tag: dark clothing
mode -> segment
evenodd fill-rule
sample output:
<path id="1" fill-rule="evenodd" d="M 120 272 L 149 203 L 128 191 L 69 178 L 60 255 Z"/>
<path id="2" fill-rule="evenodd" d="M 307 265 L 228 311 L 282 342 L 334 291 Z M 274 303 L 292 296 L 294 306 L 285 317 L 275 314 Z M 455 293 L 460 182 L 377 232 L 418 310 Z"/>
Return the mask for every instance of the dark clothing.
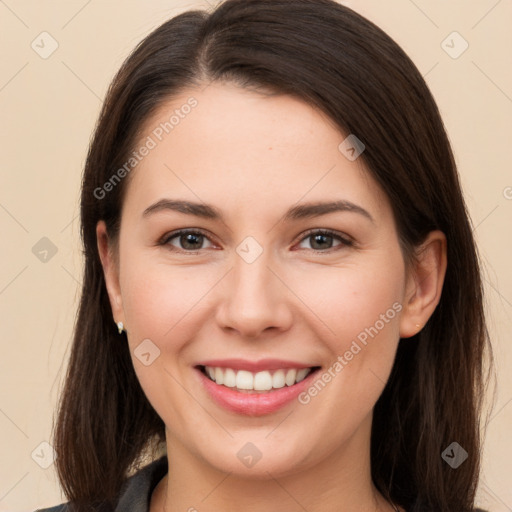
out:
<path id="1" fill-rule="evenodd" d="M 128 479 L 121 490 L 116 506 L 113 512 L 148 512 L 152 493 L 162 478 L 167 474 L 168 468 L 167 456 L 164 456 L 159 459 L 142 468 Z M 42 509 L 39 509 L 35 512 L 69 512 L 68 502 L 54 507 Z"/>

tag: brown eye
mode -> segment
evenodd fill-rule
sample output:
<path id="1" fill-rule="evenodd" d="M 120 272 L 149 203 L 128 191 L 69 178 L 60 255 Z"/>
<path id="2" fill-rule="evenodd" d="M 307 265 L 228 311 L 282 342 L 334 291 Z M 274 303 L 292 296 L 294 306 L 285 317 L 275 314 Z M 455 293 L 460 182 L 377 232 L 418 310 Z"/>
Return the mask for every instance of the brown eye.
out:
<path id="1" fill-rule="evenodd" d="M 310 240 L 311 250 L 322 252 L 326 252 L 326 250 L 340 248 L 353 245 L 352 241 L 335 232 L 327 230 L 314 230 L 309 232 L 302 238 L 301 243 L 306 240 Z M 333 246 L 333 240 L 337 240 L 341 243 Z"/>
<path id="2" fill-rule="evenodd" d="M 198 251 L 205 248 L 202 244 L 206 241 L 209 240 L 203 232 L 196 230 L 180 230 L 169 235 L 162 240 L 161 245 L 170 245 L 173 251 L 175 249 L 179 251 L 186 252 Z M 175 239 L 177 240 L 177 245 L 170 241 Z"/>

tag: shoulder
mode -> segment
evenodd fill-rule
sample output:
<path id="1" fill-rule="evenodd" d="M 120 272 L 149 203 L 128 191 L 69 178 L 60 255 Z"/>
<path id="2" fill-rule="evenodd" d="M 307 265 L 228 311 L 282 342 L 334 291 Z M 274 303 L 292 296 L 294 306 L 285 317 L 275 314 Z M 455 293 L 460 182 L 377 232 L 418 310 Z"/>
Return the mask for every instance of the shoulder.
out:
<path id="1" fill-rule="evenodd" d="M 126 480 L 119 494 L 117 501 L 117 505 L 112 512 L 148 512 L 148 506 L 150 497 L 154 489 L 159 482 L 165 475 L 168 469 L 167 456 L 164 456 L 148 464 Z M 43 509 L 38 509 L 34 512 L 73 512 L 72 502 L 70 502 Z"/>

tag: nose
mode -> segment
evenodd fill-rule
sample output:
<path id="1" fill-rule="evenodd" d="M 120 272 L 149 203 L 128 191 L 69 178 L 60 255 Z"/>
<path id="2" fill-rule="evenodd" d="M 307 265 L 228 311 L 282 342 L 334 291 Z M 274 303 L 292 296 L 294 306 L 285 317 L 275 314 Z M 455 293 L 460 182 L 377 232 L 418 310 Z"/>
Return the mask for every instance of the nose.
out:
<path id="1" fill-rule="evenodd" d="M 240 337 L 253 339 L 264 336 L 265 331 L 281 332 L 290 328 L 292 321 L 291 305 L 289 301 L 292 295 L 279 274 L 273 267 L 272 263 L 267 256 L 268 251 L 264 251 L 252 264 L 247 262 L 236 253 L 234 257 L 234 264 L 232 269 L 223 281 L 222 293 L 223 297 L 217 309 L 217 323 L 223 329 L 237 332 Z"/>

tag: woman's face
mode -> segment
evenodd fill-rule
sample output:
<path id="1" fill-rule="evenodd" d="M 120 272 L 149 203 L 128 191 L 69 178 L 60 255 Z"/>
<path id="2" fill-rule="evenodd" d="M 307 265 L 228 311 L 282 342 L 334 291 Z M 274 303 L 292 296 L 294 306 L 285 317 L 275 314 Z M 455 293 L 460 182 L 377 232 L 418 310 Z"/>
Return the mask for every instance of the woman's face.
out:
<path id="1" fill-rule="evenodd" d="M 403 326 L 408 280 L 389 202 L 348 142 L 339 149 L 345 138 L 319 111 L 289 96 L 265 96 L 229 85 L 212 84 L 201 90 L 192 88 L 166 104 L 150 119 L 136 148 L 139 160 L 131 172 L 122 211 L 118 274 L 107 279 L 115 321 L 124 321 L 134 366 L 145 394 L 167 427 L 168 450 L 224 471 L 255 476 L 290 474 L 351 453 L 368 455 L 372 410 L 388 379 Z M 226 384 L 215 383 L 202 370 L 206 365 L 214 378 Z M 320 368 L 302 378 L 308 368 Z M 193 234 L 175 234 L 184 228 Z"/>

